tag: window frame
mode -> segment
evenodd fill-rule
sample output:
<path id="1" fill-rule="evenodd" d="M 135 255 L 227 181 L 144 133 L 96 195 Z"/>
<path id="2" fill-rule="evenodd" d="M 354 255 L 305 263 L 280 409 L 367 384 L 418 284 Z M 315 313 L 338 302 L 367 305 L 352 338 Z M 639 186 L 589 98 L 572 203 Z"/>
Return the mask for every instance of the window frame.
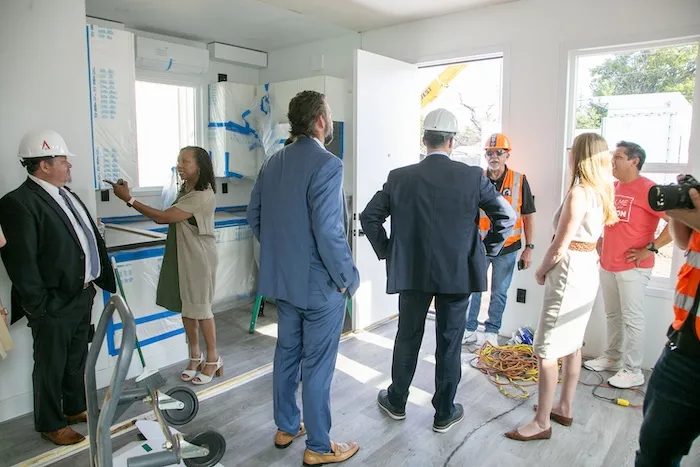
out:
<path id="1" fill-rule="evenodd" d="M 194 108 L 195 112 L 194 119 L 195 123 L 194 127 L 195 141 L 195 145 L 204 147 L 206 135 L 207 113 L 207 108 L 208 102 L 206 92 L 207 86 L 206 75 L 193 76 L 183 75 L 176 75 L 162 72 L 158 72 L 136 68 L 135 81 L 140 81 L 158 84 L 181 86 L 194 88 Z M 162 191 L 163 186 L 147 186 L 143 187 L 134 187 L 132 191 L 136 194 L 143 196 L 160 195 Z"/>
<path id="2" fill-rule="evenodd" d="M 505 132 L 504 128 L 506 125 L 507 116 L 509 108 L 506 104 L 509 97 L 509 88 L 507 78 L 507 56 L 508 52 L 505 48 L 499 47 L 482 51 L 476 54 L 457 58 L 433 60 L 417 64 L 417 69 L 444 67 L 452 65 L 466 64 L 501 59 L 501 83 L 499 107 L 500 123 L 501 132 Z"/>
<path id="3" fill-rule="evenodd" d="M 606 54 L 616 54 L 651 49 L 675 47 L 687 45 L 700 45 L 700 34 L 675 38 L 631 43 L 622 45 L 578 48 L 569 48 L 567 55 L 568 59 L 566 66 L 567 78 L 564 83 L 566 100 L 565 106 L 564 145 L 560 147 L 562 155 L 561 191 L 560 195 L 561 199 L 565 198 L 569 170 L 567 150 L 574 138 L 576 127 L 577 93 L 578 89 L 578 58 Z M 688 160 L 687 164 L 677 163 L 651 163 L 645 164 L 643 172 L 668 174 L 691 173 L 695 169 L 700 168 L 700 107 L 700 72 L 700 51 L 696 58 L 696 73 L 694 98 L 692 104 L 693 114 L 691 124 L 688 155 Z M 671 298 L 675 287 L 677 273 L 684 261 L 684 252 L 674 245 L 674 249 L 670 274 L 668 279 L 652 277 L 646 289 L 646 295 L 662 298 Z"/>

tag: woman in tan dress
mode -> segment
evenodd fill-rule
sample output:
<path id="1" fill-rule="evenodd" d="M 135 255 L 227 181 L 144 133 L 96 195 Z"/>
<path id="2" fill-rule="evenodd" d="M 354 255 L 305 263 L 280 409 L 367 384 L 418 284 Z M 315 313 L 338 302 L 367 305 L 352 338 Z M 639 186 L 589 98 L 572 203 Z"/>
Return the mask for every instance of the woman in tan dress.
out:
<path id="1" fill-rule="evenodd" d="M 198 385 L 209 384 L 214 376 L 223 375 L 223 362 L 216 348 L 216 333 L 212 305 L 215 287 L 215 275 L 218 261 L 214 228 L 215 196 L 215 181 L 211 159 L 203 148 L 187 146 L 181 150 L 178 157 L 177 170 L 183 182 L 173 205 L 164 211 L 152 208 L 131 197 L 127 183 L 121 180 L 115 183 L 106 181 L 113 186 L 115 195 L 142 214 L 159 224 L 169 224 L 164 255 L 157 290 L 156 303 L 168 310 L 181 313 L 189 347 L 190 361 L 180 378 Z M 200 326 L 206 347 L 206 360 L 199 344 L 199 330 Z"/>
<path id="2" fill-rule="evenodd" d="M 539 365 L 538 402 L 534 421 L 505 434 L 509 438 L 521 441 L 551 438 L 551 420 L 568 427 L 573 421 L 572 407 L 581 367 L 581 349 L 586 328 L 598 290 L 598 257 L 596 245 L 605 225 L 610 225 L 618 221 L 614 205 L 614 191 L 611 175 L 611 158 L 606 141 L 596 133 L 585 133 L 576 137 L 569 155 L 572 172 L 572 182 L 566 198 L 554 217 L 555 236 L 535 274 L 538 284 L 545 285 L 544 298 L 534 342 L 534 351 Z M 558 361 L 562 358 L 562 389 L 558 403 L 553 406 L 558 377 Z"/>

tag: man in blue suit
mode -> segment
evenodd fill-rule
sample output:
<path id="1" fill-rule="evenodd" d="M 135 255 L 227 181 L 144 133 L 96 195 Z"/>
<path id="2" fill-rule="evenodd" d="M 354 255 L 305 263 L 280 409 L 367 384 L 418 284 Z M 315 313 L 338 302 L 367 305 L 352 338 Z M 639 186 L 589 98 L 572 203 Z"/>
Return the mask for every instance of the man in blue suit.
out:
<path id="1" fill-rule="evenodd" d="M 278 308 L 278 339 L 275 353 L 273 379 L 274 416 L 277 427 L 275 445 L 279 448 L 287 448 L 294 439 L 308 433 L 303 462 L 306 466 L 341 462 L 350 458 L 360 449 L 357 443 L 336 443 L 330 440 L 331 415 L 330 410 L 330 390 L 345 313 L 346 297 L 354 294 L 359 285 L 359 278 L 344 231 L 344 200 L 342 196 L 343 169 L 341 160 L 325 149 L 324 142 L 333 136 L 333 128 L 330 109 L 323 94 L 312 91 L 302 91 L 291 100 L 288 114 L 293 142 L 269 158 L 262 167 L 252 192 L 247 216 L 252 230 L 261 243 L 258 294 L 276 299 Z M 302 397 L 306 429 L 301 420 L 295 398 L 302 373 Z"/>
<path id="2" fill-rule="evenodd" d="M 482 169 L 451 160 L 450 156 L 458 126 L 454 115 L 443 109 L 437 109 L 426 116 L 424 123 L 424 142 L 427 148 L 427 157 L 419 163 L 392 171 L 382 189 L 371 200 L 360 217 L 362 227 L 379 259 L 386 259 L 387 275 L 387 294 L 399 293 L 399 321 L 392 362 L 392 385 L 378 394 L 378 405 L 394 420 L 404 419 L 409 390 L 415 371 L 429 305 L 436 298 L 436 344 L 435 393 L 432 401 L 435 411 L 433 431 L 445 433 L 465 416 L 462 404 L 454 404 L 454 399 L 461 376 L 461 345 L 470 293 L 486 289 L 486 255 L 494 256 L 501 250 L 516 221 L 515 212 L 487 179 Z M 482 243 L 479 231 L 479 209 L 483 209 L 491 220 L 491 229 Z M 387 236 L 383 224 L 391 216 L 391 240 Z"/>

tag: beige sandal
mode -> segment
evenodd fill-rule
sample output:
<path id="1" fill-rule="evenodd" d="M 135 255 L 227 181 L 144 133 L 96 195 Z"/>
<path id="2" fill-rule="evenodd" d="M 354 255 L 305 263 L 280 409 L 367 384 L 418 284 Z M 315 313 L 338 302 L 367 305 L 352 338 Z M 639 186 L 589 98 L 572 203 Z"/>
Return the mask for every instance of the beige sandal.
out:
<path id="1" fill-rule="evenodd" d="M 196 377 L 198 372 L 202 366 L 202 363 L 204 360 L 203 352 L 199 358 L 190 358 L 189 361 L 198 363 L 197 367 L 192 370 L 186 369 L 182 371 L 181 375 L 181 379 L 186 382 L 192 381 Z"/>
<path id="2" fill-rule="evenodd" d="M 216 366 L 215 372 L 210 375 L 205 374 L 201 372 L 193 379 L 192 378 L 192 383 L 196 385 L 202 385 L 209 384 L 212 380 L 214 376 L 223 376 L 223 361 L 220 355 L 216 362 L 205 362 L 203 366 L 210 365 Z"/>

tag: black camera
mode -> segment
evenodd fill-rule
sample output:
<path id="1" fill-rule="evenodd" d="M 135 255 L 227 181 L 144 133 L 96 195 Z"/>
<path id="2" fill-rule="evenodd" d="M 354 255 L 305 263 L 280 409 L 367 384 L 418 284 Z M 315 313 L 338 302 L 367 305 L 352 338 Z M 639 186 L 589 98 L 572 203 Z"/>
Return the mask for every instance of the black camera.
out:
<path id="1" fill-rule="evenodd" d="M 689 194 L 689 189 L 694 188 L 700 192 L 700 183 L 691 175 L 685 175 L 678 184 L 662 185 L 655 185 L 649 189 L 648 199 L 651 209 L 655 211 L 664 211 L 674 209 L 691 209 L 695 208 Z"/>

